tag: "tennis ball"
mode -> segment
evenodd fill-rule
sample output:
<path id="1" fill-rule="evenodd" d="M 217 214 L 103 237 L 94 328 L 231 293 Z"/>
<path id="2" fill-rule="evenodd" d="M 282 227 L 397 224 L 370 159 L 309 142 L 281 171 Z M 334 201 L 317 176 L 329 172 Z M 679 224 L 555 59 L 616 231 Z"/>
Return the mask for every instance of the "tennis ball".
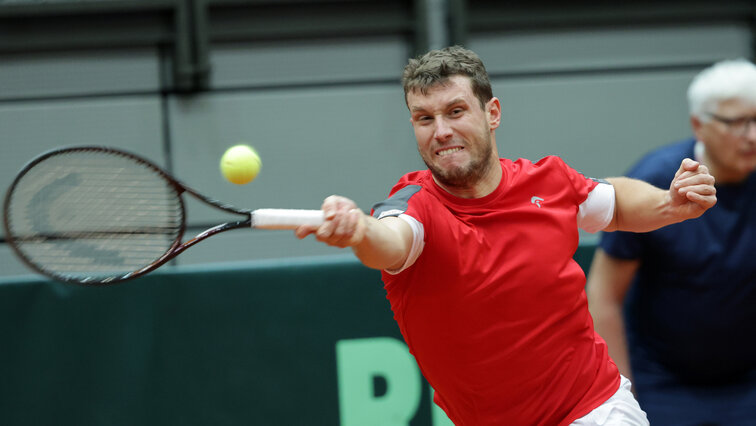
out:
<path id="1" fill-rule="evenodd" d="M 240 144 L 230 147 L 224 154 L 221 159 L 220 164 L 221 171 L 224 177 L 232 183 L 241 185 L 248 183 L 255 179 L 260 171 L 262 164 L 259 156 L 256 151 L 247 145 Z"/>

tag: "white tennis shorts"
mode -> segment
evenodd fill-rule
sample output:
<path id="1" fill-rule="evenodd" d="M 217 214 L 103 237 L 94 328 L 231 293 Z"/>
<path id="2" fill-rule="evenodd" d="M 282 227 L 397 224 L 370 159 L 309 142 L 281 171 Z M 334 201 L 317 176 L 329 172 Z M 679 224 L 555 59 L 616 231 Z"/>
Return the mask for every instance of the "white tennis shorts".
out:
<path id="1" fill-rule="evenodd" d="M 649 422 L 644 411 L 640 407 L 637 401 L 631 391 L 631 382 L 622 375 L 620 386 L 617 392 L 601 405 L 583 417 L 578 419 L 570 424 L 574 426 L 648 426 Z"/>

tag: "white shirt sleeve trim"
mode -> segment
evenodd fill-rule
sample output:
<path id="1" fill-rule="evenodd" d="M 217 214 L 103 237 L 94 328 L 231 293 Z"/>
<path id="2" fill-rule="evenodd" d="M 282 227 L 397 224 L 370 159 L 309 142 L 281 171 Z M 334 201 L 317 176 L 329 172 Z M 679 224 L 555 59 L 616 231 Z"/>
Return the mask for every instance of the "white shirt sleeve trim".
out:
<path id="1" fill-rule="evenodd" d="M 424 247 L 424 227 L 418 220 L 411 216 L 404 214 L 400 214 L 398 217 L 410 225 L 413 233 L 413 240 L 410 252 L 404 264 L 399 269 L 393 270 L 385 270 L 385 272 L 394 275 L 398 274 L 413 265 L 421 253 Z"/>
<path id="2" fill-rule="evenodd" d="M 606 183 L 599 183 L 588 195 L 585 201 L 579 207 L 579 211 L 577 217 L 577 223 L 578 227 L 588 232 L 593 233 L 597 232 L 605 228 L 609 225 L 613 217 L 615 208 L 615 191 L 613 185 Z"/>

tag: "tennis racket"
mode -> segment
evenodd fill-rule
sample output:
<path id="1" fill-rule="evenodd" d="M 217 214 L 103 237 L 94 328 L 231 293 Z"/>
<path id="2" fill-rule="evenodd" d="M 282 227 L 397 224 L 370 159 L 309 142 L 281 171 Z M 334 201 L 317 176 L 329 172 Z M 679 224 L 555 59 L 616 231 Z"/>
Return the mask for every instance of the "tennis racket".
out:
<path id="1" fill-rule="evenodd" d="M 131 153 L 108 147 L 83 146 L 58 149 L 40 155 L 25 166 L 12 183 L 5 196 L 3 209 L 6 240 L 18 256 L 32 269 L 56 280 L 87 285 L 101 285 L 117 283 L 136 278 L 151 272 L 197 243 L 211 236 L 236 228 L 293 229 L 302 224 L 317 226 L 324 222 L 321 210 L 268 209 L 244 210 L 208 198 L 178 181 L 152 162 Z M 239 216 L 238 220 L 220 224 L 210 228 L 184 242 L 186 222 L 183 194 L 188 194 L 206 204 Z"/>

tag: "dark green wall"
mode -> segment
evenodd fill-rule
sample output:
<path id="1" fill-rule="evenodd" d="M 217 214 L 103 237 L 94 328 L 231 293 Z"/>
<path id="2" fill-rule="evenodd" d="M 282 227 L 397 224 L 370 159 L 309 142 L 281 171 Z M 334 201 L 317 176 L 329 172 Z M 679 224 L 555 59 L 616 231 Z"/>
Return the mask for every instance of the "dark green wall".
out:
<path id="1" fill-rule="evenodd" d="M 378 271 L 365 268 L 351 256 L 336 256 L 160 271 L 137 280 L 108 287 L 91 288 L 34 279 L 18 282 L 0 282 L 0 369 L 0 425 L 235 425 L 339 425 L 339 400 L 335 346 L 337 341 L 380 337 L 401 338 L 387 302 Z M 411 425 L 431 425 L 430 389 L 423 383 L 420 401 Z M 374 397 L 379 398 L 392 384 L 374 378 Z M 592 255 L 593 247 L 585 246 L 575 256 L 585 266 Z"/>

